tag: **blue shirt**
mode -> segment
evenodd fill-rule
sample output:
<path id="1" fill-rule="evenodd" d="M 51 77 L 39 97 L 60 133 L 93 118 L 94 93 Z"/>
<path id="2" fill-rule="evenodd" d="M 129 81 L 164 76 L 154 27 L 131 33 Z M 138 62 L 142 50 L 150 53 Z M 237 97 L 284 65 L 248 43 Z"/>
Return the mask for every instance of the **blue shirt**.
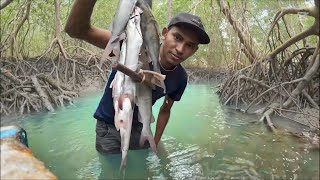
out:
<path id="1" fill-rule="evenodd" d="M 160 67 L 161 73 L 166 76 L 164 81 L 166 86 L 166 94 L 164 93 L 162 88 L 158 87 L 152 91 L 152 104 L 154 104 L 157 100 L 166 95 L 168 95 L 172 100 L 176 101 L 180 100 L 185 89 L 187 84 L 187 74 L 184 68 L 179 64 L 175 69 L 171 71 L 167 71 Z M 109 87 L 116 74 L 116 70 L 112 70 L 109 76 L 107 84 L 105 88 L 104 93 L 96 110 L 94 114 L 94 118 L 98 120 L 105 121 L 110 124 L 114 124 L 114 117 L 115 113 L 113 103 L 112 92 L 112 88 Z M 141 123 L 138 120 L 138 108 L 139 107 L 135 106 L 133 117 L 133 124 Z"/>

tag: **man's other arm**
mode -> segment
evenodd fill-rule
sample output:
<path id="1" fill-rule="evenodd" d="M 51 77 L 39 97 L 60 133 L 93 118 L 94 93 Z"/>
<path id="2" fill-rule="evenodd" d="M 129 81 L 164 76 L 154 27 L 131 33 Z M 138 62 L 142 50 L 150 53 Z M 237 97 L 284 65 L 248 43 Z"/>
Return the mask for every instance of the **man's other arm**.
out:
<path id="1" fill-rule="evenodd" d="M 156 145 L 158 145 L 159 142 L 166 126 L 169 120 L 170 116 L 171 109 L 173 105 L 174 101 L 168 96 L 165 96 L 164 101 L 160 109 L 157 121 L 156 128 L 155 137 L 154 137 Z"/>
<path id="2" fill-rule="evenodd" d="M 84 40 L 89 43 L 96 46 L 101 48 L 105 48 L 111 36 L 111 32 L 107 30 L 100 28 L 94 26 L 90 24 L 90 18 L 92 14 L 93 8 L 96 2 L 96 0 L 75 0 L 66 24 L 65 27 L 65 31 L 70 37 Z"/>

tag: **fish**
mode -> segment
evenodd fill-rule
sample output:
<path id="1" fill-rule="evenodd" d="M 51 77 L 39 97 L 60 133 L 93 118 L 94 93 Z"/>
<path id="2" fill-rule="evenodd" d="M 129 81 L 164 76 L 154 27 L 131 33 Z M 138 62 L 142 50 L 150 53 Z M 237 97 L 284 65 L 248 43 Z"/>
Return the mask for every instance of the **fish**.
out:
<path id="1" fill-rule="evenodd" d="M 130 84 L 130 82 L 125 82 L 128 80 L 122 72 L 118 71 L 117 72 L 114 79 L 112 83 L 114 104 L 115 114 L 114 120 L 115 126 L 118 131 L 120 131 L 121 141 L 121 148 L 122 158 L 120 168 L 120 172 L 126 165 L 127 157 L 127 153 L 129 148 L 131 132 L 132 127 L 133 109 L 133 93 L 135 92 L 130 92 L 128 87 L 124 87 Z M 124 60 L 127 51 L 126 50 L 126 42 L 123 42 L 120 57 L 120 62 Z M 126 94 L 124 91 L 126 88 Z M 134 89 L 130 90 L 134 91 Z"/>
<path id="2" fill-rule="evenodd" d="M 151 123 L 155 122 L 152 112 L 152 87 L 151 87 L 144 83 L 137 83 L 136 86 L 136 104 L 138 107 L 138 119 L 143 125 L 139 142 L 140 147 L 144 146 L 146 140 L 148 140 L 151 150 L 155 153 L 157 153 L 157 149 L 151 129 Z M 145 58 L 140 58 L 139 61 L 139 73 L 150 70 L 149 69 L 149 65 L 148 61 L 143 61 L 147 59 Z"/>
<path id="3" fill-rule="evenodd" d="M 122 41 L 125 37 L 125 29 L 128 21 L 134 9 L 137 0 L 119 0 L 116 13 L 113 21 L 112 28 L 111 33 L 112 31 L 112 35 L 110 39 L 107 44 L 102 56 L 102 62 L 106 60 L 106 58 L 110 56 L 111 52 L 115 55 L 115 58 L 113 58 L 113 64 L 117 63 L 119 61 L 120 49 L 120 41 Z"/>
<path id="4" fill-rule="evenodd" d="M 104 51 L 108 53 L 112 51 L 116 57 L 115 63 L 119 63 L 136 72 L 152 76 L 147 76 L 153 84 L 161 87 L 165 90 L 164 80 L 166 76 L 161 74 L 158 60 L 160 47 L 159 36 L 156 26 L 156 22 L 153 17 L 148 4 L 143 0 L 137 0 L 133 10 L 130 14 L 129 18 L 119 16 L 122 13 L 117 12 L 117 14 L 114 22 L 116 22 L 117 18 L 120 18 L 121 23 L 114 23 L 112 28 L 113 30 L 117 29 L 118 34 L 115 33 L 115 38 L 111 38 L 110 42 Z M 136 83 L 128 76 L 117 70 L 115 77 L 110 86 L 112 90 L 115 113 L 114 121 L 116 129 L 120 131 L 121 141 L 121 148 L 122 158 L 120 167 L 120 171 L 126 167 L 130 142 L 134 107 L 138 105 L 138 119 L 143 125 L 139 142 L 142 147 L 147 139 L 153 152 L 156 152 L 156 146 L 151 129 L 151 123 L 154 122 L 154 118 L 152 114 L 152 87 L 147 85 L 144 83 Z M 131 10 L 133 1 L 126 5 L 126 11 Z M 121 52 L 118 48 L 118 39 L 123 40 L 121 47 Z M 148 52 L 146 58 L 140 58 L 140 54 L 145 52 Z M 149 67 L 149 59 L 152 59 L 152 71 Z M 124 11 L 119 9 L 120 4 L 117 11 Z M 145 21 L 143 26 L 141 21 Z M 140 6 L 145 9 L 146 13 L 144 11 Z M 127 19 L 127 23 L 123 22 Z M 121 26 L 120 28 L 114 26 Z M 114 42 L 116 42 L 116 47 Z M 151 19 L 153 18 L 154 22 Z"/>
<path id="5" fill-rule="evenodd" d="M 152 66 L 153 68 L 152 70 L 156 73 L 153 73 L 155 79 L 152 81 L 156 82 L 156 85 L 162 88 L 164 93 L 166 92 L 166 88 L 164 82 L 165 76 L 161 74 L 159 61 L 160 41 L 160 33 L 158 24 L 153 15 L 150 7 L 146 1 L 144 0 L 137 0 L 136 4 L 143 12 L 141 15 L 141 22 L 140 24 L 143 37 L 143 41 L 148 52 L 148 54 L 152 62 Z"/>
<path id="6" fill-rule="evenodd" d="M 128 151 L 130 143 L 130 139 L 132 126 L 133 112 L 135 104 L 136 96 L 136 83 L 128 76 L 119 71 L 118 70 L 112 83 L 114 104 L 115 112 L 115 116 L 114 120 L 116 129 L 120 130 L 121 142 L 121 148 L 122 158 L 120 167 L 120 171 L 124 169 L 126 165 L 128 155 Z M 132 71 L 136 71 L 138 66 L 139 56 L 141 48 L 143 41 L 141 32 L 140 27 L 140 15 L 141 11 L 138 7 L 134 9 L 133 17 L 129 19 L 125 30 L 126 38 L 122 44 L 119 63 L 121 63 L 132 70 Z"/>

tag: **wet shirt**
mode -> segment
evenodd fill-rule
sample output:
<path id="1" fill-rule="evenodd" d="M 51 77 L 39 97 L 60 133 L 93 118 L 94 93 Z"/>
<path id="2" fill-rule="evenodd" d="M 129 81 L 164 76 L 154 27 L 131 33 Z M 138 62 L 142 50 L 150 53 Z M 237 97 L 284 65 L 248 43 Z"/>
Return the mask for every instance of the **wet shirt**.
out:
<path id="1" fill-rule="evenodd" d="M 172 100 L 176 101 L 180 100 L 185 89 L 187 84 L 187 74 L 184 68 L 179 64 L 174 70 L 168 71 L 160 67 L 161 73 L 166 76 L 164 81 L 166 86 L 166 94 L 164 93 L 162 88 L 158 87 L 152 91 L 152 104 L 154 104 L 157 100 L 166 95 L 168 95 Z M 116 70 L 112 70 L 110 74 L 102 97 L 94 115 L 94 119 L 105 121 L 110 124 L 114 124 L 114 117 L 115 113 L 113 103 L 112 92 L 112 88 L 109 87 L 116 74 Z M 141 123 L 138 120 L 138 108 L 139 107 L 135 106 L 133 117 L 133 124 Z"/>

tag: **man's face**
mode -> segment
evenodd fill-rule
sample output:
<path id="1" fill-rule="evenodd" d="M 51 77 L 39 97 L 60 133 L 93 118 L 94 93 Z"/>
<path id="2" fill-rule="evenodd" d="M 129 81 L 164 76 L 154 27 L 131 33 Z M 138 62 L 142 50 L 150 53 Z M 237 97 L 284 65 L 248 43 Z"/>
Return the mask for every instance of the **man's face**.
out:
<path id="1" fill-rule="evenodd" d="M 167 66 L 171 66 L 171 67 L 175 66 L 179 64 L 191 56 L 197 51 L 199 42 L 198 38 L 194 31 L 185 27 L 172 26 L 169 31 L 167 28 L 163 28 L 162 35 L 162 45 L 160 53 L 161 61 Z"/>

